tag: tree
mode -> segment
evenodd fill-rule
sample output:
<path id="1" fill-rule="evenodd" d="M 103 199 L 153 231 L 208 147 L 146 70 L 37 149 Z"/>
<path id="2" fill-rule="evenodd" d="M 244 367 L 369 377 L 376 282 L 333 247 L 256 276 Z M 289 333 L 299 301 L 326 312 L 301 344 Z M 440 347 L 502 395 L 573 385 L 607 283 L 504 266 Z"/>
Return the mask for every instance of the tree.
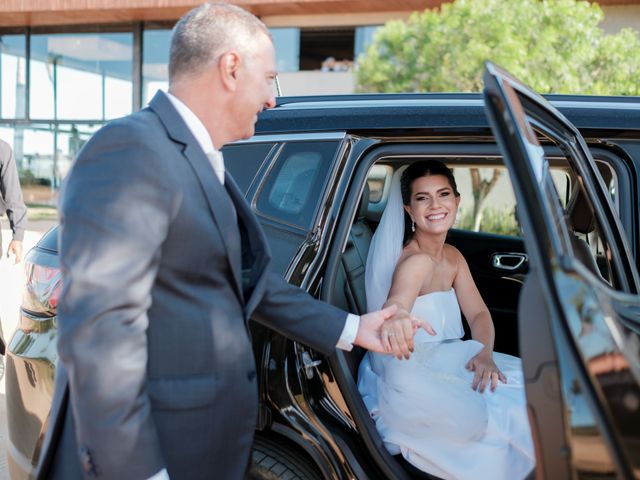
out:
<path id="1" fill-rule="evenodd" d="M 597 4 L 573 0 L 519 0 L 515 2 L 500 0 L 457 0 L 442 5 L 440 9 L 416 12 L 406 21 L 389 21 L 376 35 L 372 44 L 358 60 L 357 90 L 363 92 L 475 92 L 482 91 L 483 62 L 490 60 L 506 69 L 541 93 L 570 93 L 612 95 L 640 95 L 640 37 L 633 29 L 623 29 L 620 33 L 607 35 L 598 25 L 603 20 L 603 12 Z"/>
<path id="2" fill-rule="evenodd" d="M 494 168 L 491 179 L 487 180 L 481 178 L 480 172 L 478 168 L 471 168 L 470 172 L 472 187 L 472 193 L 474 200 L 472 215 L 474 231 L 479 231 L 482 219 L 482 215 L 484 204 L 488 195 L 491 191 L 501 176 L 501 170 Z"/>
<path id="3" fill-rule="evenodd" d="M 407 21 L 390 21 L 376 33 L 372 44 L 358 60 L 357 92 L 478 92 L 482 90 L 483 63 L 488 59 L 503 67 L 541 93 L 570 93 L 612 95 L 640 95 L 640 39 L 637 32 L 627 29 L 608 35 L 598 26 L 604 17 L 599 5 L 577 0 L 519 0 L 515 2 L 500 0 L 456 0 L 437 9 L 413 13 Z M 480 227 L 482 206 L 500 175 L 496 170 L 490 180 L 481 180 L 479 171 L 472 169 L 472 186 L 474 194 L 473 224 L 476 230 Z"/>

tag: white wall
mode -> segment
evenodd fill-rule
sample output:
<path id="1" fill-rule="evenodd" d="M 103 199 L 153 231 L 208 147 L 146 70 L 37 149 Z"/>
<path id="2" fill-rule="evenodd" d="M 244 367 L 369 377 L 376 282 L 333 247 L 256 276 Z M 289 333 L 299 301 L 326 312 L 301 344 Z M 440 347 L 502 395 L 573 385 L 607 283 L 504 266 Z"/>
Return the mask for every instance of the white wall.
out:
<path id="1" fill-rule="evenodd" d="M 283 96 L 306 95 L 341 94 L 353 93 L 355 83 L 354 72 L 332 72 L 310 71 L 300 71 L 298 72 L 283 72 L 278 75 L 282 94 Z"/>
<path id="2" fill-rule="evenodd" d="M 620 6 L 601 6 L 605 17 L 601 25 L 602 28 L 608 33 L 616 33 L 621 29 L 625 27 L 631 27 L 640 33 L 640 5 L 624 5 Z"/>

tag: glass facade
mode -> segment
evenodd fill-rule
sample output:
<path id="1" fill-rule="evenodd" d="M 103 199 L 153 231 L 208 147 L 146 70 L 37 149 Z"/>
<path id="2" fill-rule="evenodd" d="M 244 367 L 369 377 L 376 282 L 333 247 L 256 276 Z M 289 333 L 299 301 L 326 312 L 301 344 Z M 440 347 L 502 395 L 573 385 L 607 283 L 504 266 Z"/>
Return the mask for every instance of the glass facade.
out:
<path id="1" fill-rule="evenodd" d="M 142 52 L 142 102 L 144 106 L 150 101 L 159 89 L 166 91 L 168 88 L 168 73 L 169 53 L 171 34 L 171 28 L 160 26 L 149 26 L 143 31 Z"/>
<path id="2" fill-rule="evenodd" d="M 371 26 L 366 26 L 356 27 L 355 34 L 354 57 L 356 61 L 361 54 L 365 53 L 369 46 L 373 41 L 375 33 L 383 26 L 381 25 L 373 25 Z"/>
<path id="3" fill-rule="evenodd" d="M 26 34 L 0 35 L 0 117 L 5 118 L 25 118 L 26 108 Z"/>
<path id="4" fill-rule="evenodd" d="M 84 33 L 62 34 L 39 34 L 31 35 L 30 50 L 30 103 L 29 118 L 34 119 L 69 120 L 106 120 L 126 115 L 132 111 L 133 33 Z"/>
<path id="5" fill-rule="evenodd" d="M 129 114 L 147 104 L 159 89 L 167 90 L 169 51 L 172 23 L 135 23 L 121 25 L 77 27 L 60 27 L 25 29 L 0 29 L 0 138 L 12 145 L 20 172 L 25 200 L 31 204 L 56 204 L 56 193 L 77 152 L 96 130 L 108 120 Z M 306 69 L 319 70 L 321 61 L 331 56 L 351 62 L 371 41 L 376 27 L 358 27 L 331 29 L 288 28 L 271 28 L 276 51 L 278 72 L 295 72 Z M 312 42 L 303 51 L 303 37 Z"/>
<path id="6" fill-rule="evenodd" d="M 12 145 L 19 171 L 24 198 L 28 205 L 56 205 L 57 192 L 75 156 L 84 144 L 106 121 L 126 115 L 137 109 L 135 90 L 138 83 L 135 77 L 136 50 L 140 42 L 136 40 L 136 29 L 134 25 L 101 28 L 97 26 L 70 28 L 35 29 L 31 32 L 0 32 L 0 138 Z"/>
<path id="7" fill-rule="evenodd" d="M 272 28 L 270 30 L 275 48 L 276 53 L 277 72 L 287 72 L 298 71 L 300 67 L 300 28 Z"/>
<path id="8" fill-rule="evenodd" d="M 350 70 L 360 54 L 364 53 L 373 40 L 375 33 L 383 25 L 371 25 L 367 26 L 336 28 L 314 28 L 310 29 L 290 28 L 270 28 L 276 51 L 277 72 L 295 72 L 303 70 L 341 71 Z M 337 68 L 327 64 L 327 59 L 333 59 Z"/>
<path id="9" fill-rule="evenodd" d="M 42 124 L 34 122 L 26 125 L 0 125 L 0 138 L 8 143 L 13 147 L 21 179 L 21 184 L 25 201 L 29 204 L 36 204 L 40 205 L 55 204 L 55 194 L 68 170 L 75 155 L 101 124 L 54 123 L 50 124 Z"/>

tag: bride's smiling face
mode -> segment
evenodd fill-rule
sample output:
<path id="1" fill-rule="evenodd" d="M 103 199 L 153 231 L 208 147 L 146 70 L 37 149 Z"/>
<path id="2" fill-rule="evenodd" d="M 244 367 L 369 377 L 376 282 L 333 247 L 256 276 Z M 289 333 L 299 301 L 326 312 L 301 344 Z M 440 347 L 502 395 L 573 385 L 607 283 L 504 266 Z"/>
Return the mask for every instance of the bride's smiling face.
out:
<path id="1" fill-rule="evenodd" d="M 432 233 L 446 233 L 454 224 L 459 203 L 461 198 L 455 195 L 454 190 L 445 175 L 429 175 L 415 179 L 411 186 L 411 195 L 410 204 L 403 206 L 415 223 L 416 231 L 426 231 Z"/>

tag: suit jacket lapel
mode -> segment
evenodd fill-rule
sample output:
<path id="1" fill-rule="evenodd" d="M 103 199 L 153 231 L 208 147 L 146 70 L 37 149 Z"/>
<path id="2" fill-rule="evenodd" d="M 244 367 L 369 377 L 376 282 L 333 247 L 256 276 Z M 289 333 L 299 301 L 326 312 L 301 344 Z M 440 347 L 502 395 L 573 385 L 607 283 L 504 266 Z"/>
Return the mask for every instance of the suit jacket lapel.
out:
<path id="1" fill-rule="evenodd" d="M 183 154 L 193 169 L 200 182 L 208 202 L 210 211 L 220 231 L 233 276 L 234 286 L 241 302 L 243 298 L 241 283 L 241 264 L 240 239 L 232 201 L 217 177 L 207 157 L 191 132 L 164 92 L 159 91 L 154 97 L 149 105 L 164 125 L 170 138 L 183 145 Z"/>
<path id="2" fill-rule="evenodd" d="M 253 255 L 253 265 L 243 265 L 243 268 L 251 270 L 250 274 L 253 288 L 251 294 L 246 303 L 246 313 L 248 318 L 255 308 L 261 296 L 265 279 L 265 273 L 271 258 L 266 237 L 250 207 L 231 176 L 228 172 L 225 175 L 225 185 L 231 199 L 236 209 L 238 218 L 238 223 L 242 223 L 247 233 L 250 250 Z"/>

